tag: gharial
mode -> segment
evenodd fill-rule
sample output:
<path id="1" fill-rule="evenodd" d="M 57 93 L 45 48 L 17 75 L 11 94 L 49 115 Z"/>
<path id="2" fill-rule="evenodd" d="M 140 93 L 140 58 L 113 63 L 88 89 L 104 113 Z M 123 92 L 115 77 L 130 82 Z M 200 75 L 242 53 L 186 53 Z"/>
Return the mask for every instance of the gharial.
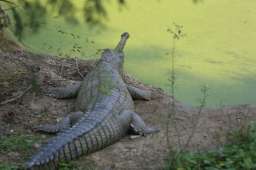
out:
<path id="1" fill-rule="evenodd" d="M 128 130 L 132 130 L 140 135 L 150 134 L 158 131 L 158 129 L 146 126 L 142 119 L 134 110 L 134 104 L 132 98 L 141 98 L 148 99 L 151 95 L 149 91 L 140 89 L 126 84 L 123 80 L 123 69 L 124 55 L 123 50 L 127 40 L 130 35 L 126 32 L 121 35 L 121 39 L 115 49 L 106 49 L 103 51 L 100 59 L 93 70 L 87 74 L 81 83 L 77 83 L 61 88 L 54 88 L 50 89 L 48 95 L 58 98 L 66 98 L 77 97 L 75 105 L 76 112 L 71 113 L 61 121 L 55 125 L 41 125 L 37 128 L 41 131 L 53 133 L 59 132 L 56 137 L 51 138 L 46 145 L 42 147 L 38 153 L 32 157 L 30 161 L 26 164 L 28 170 L 41 169 L 57 169 L 59 162 L 72 160 L 84 154 L 88 154 L 101 149 L 117 141 L 126 135 Z"/>

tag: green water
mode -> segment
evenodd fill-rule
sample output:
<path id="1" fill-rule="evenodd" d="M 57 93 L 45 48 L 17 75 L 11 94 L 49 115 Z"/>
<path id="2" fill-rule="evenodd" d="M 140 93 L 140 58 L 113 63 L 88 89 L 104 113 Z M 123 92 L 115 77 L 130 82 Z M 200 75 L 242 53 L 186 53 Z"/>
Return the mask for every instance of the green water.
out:
<path id="1" fill-rule="evenodd" d="M 85 58 L 90 58 L 94 56 L 97 49 L 115 46 L 119 39 L 120 33 L 127 31 L 132 35 L 125 50 L 126 54 L 125 70 L 129 73 L 148 84 L 160 87 L 168 91 L 170 86 L 168 80 L 170 68 L 170 56 L 166 54 L 171 52 L 172 40 L 166 29 L 173 26 L 173 22 L 184 26 L 186 37 L 176 42 L 176 52 L 175 67 L 177 79 L 176 84 L 176 97 L 183 102 L 193 105 L 198 104 L 198 100 L 201 96 L 200 89 L 203 85 L 208 85 L 209 91 L 208 106 L 218 106 L 220 103 L 225 104 L 256 104 L 256 50 L 255 46 L 256 42 L 256 25 L 255 21 L 256 17 L 256 0 L 206 0 L 195 5 L 189 0 L 129 0 L 125 8 L 121 9 L 114 3 L 107 3 L 109 14 L 107 22 L 106 20 L 107 29 L 100 31 L 94 28 L 90 29 L 85 25 L 72 26 L 57 18 L 49 17 L 48 23 L 45 28 L 35 35 L 28 35 L 24 42 L 32 50 L 40 52 L 57 54 L 61 51 L 70 55 L 79 55 Z M 83 46 L 81 54 L 77 54 L 71 51 L 74 42 Z M 57 33 L 59 29 L 71 33 L 79 34 L 80 39 L 73 39 L 70 35 Z M 81 2 L 80 0 L 76 0 L 78 7 Z M 95 43 L 88 43 L 87 39 L 93 41 Z"/>

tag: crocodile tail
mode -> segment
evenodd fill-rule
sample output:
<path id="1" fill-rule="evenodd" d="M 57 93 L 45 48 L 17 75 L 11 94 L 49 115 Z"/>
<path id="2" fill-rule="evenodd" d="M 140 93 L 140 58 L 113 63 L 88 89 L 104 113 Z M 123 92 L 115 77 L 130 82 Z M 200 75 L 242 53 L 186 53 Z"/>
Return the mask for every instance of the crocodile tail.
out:
<path id="1" fill-rule="evenodd" d="M 37 154 L 33 156 L 29 162 L 27 162 L 27 169 L 29 170 L 33 170 L 40 167 L 40 168 L 45 167 L 47 167 L 44 169 L 56 169 L 57 167 L 58 162 L 72 160 L 72 159 L 81 155 L 81 143 L 80 146 L 77 142 L 78 139 L 94 129 L 96 125 L 96 123 L 83 121 L 84 122 L 79 122 L 79 124 L 74 126 L 66 131 L 59 134 L 55 137 L 50 140 L 49 141 Z"/>
<path id="2" fill-rule="evenodd" d="M 107 120 L 100 123 L 96 121 L 92 121 L 91 119 L 85 119 L 80 121 L 79 123 L 68 130 L 59 134 L 48 142 L 39 152 L 39 153 L 32 157 L 32 158 L 27 164 L 27 170 L 44 169 L 57 169 L 59 161 L 67 161 L 75 159 L 81 155 L 90 153 L 100 149 L 110 144 L 119 139 L 124 134 L 117 126 L 118 122 L 114 119 L 111 118 Z"/>

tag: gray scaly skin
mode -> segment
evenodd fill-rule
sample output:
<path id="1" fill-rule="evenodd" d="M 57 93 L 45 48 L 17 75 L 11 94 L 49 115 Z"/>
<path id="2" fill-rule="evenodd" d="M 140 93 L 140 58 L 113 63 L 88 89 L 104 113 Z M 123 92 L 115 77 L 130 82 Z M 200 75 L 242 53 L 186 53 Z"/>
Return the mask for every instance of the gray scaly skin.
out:
<path id="1" fill-rule="evenodd" d="M 65 88 L 56 88 L 50 90 L 49 95 L 58 98 L 66 98 L 77 97 L 76 102 L 76 112 L 72 112 L 71 114 L 55 125 L 43 125 L 38 127 L 37 130 L 52 133 L 60 132 L 45 145 L 41 149 L 27 164 L 27 169 L 33 170 L 36 169 L 57 169 L 58 162 L 72 160 L 84 154 L 88 154 L 101 149 L 117 141 L 127 134 L 128 129 L 132 129 L 136 132 L 142 135 L 150 133 L 157 132 L 158 130 L 147 127 L 144 122 L 134 111 L 134 105 L 132 97 L 147 99 L 150 99 L 150 93 L 134 87 L 127 87 L 122 78 L 124 54 L 122 52 L 129 35 L 128 33 L 122 33 L 120 42 L 114 50 L 106 49 L 102 54 L 101 58 L 94 69 L 89 73 L 86 76 L 82 82 L 74 84 Z"/>

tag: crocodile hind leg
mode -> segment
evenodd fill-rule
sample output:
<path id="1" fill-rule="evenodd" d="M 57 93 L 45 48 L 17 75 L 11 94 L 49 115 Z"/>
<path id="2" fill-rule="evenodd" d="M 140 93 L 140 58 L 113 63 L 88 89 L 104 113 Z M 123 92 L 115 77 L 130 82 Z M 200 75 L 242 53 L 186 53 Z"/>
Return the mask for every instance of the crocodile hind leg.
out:
<path id="1" fill-rule="evenodd" d="M 136 134 L 138 134 L 142 136 L 146 136 L 145 135 L 159 132 L 159 129 L 147 126 L 143 120 L 137 113 L 133 112 L 132 113 L 132 120 L 131 125 L 130 125 L 132 129 L 135 133 Z"/>
<path id="2" fill-rule="evenodd" d="M 142 89 L 129 85 L 127 85 L 127 88 L 129 92 L 133 99 L 144 100 L 150 100 L 151 98 L 151 91 Z"/>
<path id="3" fill-rule="evenodd" d="M 64 117 L 61 121 L 56 124 L 47 124 L 41 125 L 34 127 L 34 130 L 40 132 L 48 133 L 52 133 L 54 134 L 59 132 L 64 131 L 69 128 L 71 127 L 80 120 L 80 118 L 85 114 L 82 112 L 73 112 L 68 115 L 69 116 Z"/>
<path id="4" fill-rule="evenodd" d="M 81 82 L 77 82 L 73 83 L 65 87 L 50 88 L 46 93 L 47 96 L 49 96 L 60 99 L 71 98 L 72 98 L 76 97 L 80 88 L 81 84 Z"/>

